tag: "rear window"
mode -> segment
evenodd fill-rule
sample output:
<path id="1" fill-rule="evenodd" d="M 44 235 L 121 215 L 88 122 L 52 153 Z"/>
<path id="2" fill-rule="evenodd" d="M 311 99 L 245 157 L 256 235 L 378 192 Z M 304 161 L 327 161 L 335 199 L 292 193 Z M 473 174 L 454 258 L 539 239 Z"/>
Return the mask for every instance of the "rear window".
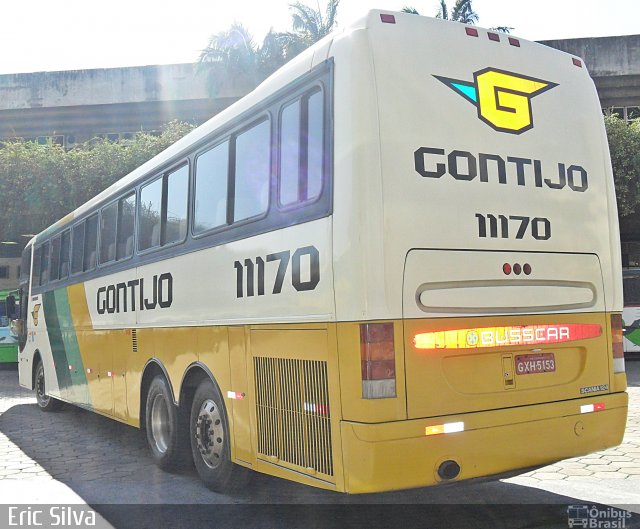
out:
<path id="1" fill-rule="evenodd" d="M 636 275 L 629 275 L 623 277 L 623 289 L 624 305 L 640 305 L 640 274 Z"/>

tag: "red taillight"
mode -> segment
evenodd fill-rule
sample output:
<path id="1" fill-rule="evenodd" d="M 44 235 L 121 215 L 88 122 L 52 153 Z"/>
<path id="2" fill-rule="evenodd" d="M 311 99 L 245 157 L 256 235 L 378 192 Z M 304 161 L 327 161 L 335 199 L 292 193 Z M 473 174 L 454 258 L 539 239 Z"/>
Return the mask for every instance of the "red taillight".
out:
<path id="1" fill-rule="evenodd" d="M 469 36 L 478 37 L 478 33 L 477 29 L 470 27 L 465 27 L 466 34 Z"/>
<path id="2" fill-rule="evenodd" d="M 360 325 L 361 367 L 363 398 L 371 399 L 378 398 L 396 397 L 395 378 L 395 352 L 393 323 L 371 323 Z"/>
<path id="3" fill-rule="evenodd" d="M 386 14 L 380 14 L 381 22 L 386 23 L 394 24 L 396 23 L 394 15 Z"/>
<path id="4" fill-rule="evenodd" d="M 611 314 L 612 347 L 613 363 L 614 373 L 620 373 L 625 372 L 624 354 L 623 339 L 624 341 L 623 332 L 623 323 L 621 314 Z"/>
<path id="5" fill-rule="evenodd" d="M 488 347 L 523 346 L 562 343 L 599 337 L 602 333 L 602 327 L 597 324 L 543 324 L 545 325 L 509 326 L 474 328 L 467 328 L 419 333 L 414 336 L 414 344 L 417 349 L 475 349 Z"/>
<path id="6" fill-rule="evenodd" d="M 582 67 L 582 62 L 581 60 L 576 58 L 572 58 L 572 61 L 574 65 L 578 67 Z"/>

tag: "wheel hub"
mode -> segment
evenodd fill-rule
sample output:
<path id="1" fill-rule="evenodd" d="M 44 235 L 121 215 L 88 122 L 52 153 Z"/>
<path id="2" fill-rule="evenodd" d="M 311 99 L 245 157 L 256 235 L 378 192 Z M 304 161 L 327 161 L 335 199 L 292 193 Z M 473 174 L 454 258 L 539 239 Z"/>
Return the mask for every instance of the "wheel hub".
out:
<path id="1" fill-rule="evenodd" d="M 151 416 L 151 428 L 156 450 L 162 454 L 166 452 L 168 448 L 170 440 L 170 419 L 166 401 L 162 395 L 156 395 L 152 403 Z"/>
<path id="2" fill-rule="evenodd" d="M 217 467 L 220 463 L 224 445 L 224 432 L 221 415 L 218 407 L 213 400 L 207 399 L 201 405 L 196 424 L 196 439 L 198 451 L 200 452 L 202 459 L 208 467 L 213 468 Z"/>

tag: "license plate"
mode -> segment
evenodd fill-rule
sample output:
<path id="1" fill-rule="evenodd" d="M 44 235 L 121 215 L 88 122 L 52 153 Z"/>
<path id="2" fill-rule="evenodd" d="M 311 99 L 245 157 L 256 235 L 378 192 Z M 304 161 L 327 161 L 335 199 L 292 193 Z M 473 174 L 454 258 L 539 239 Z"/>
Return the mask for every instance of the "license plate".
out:
<path id="1" fill-rule="evenodd" d="M 519 355 L 515 356 L 515 364 L 516 374 L 521 375 L 554 372 L 556 369 L 554 353 L 542 353 L 538 354 L 533 354 Z"/>

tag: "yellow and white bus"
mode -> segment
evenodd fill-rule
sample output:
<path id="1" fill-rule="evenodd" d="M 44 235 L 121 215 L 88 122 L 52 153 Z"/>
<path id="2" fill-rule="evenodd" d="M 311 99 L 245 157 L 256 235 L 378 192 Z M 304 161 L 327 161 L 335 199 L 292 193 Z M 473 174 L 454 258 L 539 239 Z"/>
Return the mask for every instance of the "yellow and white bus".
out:
<path id="1" fill-rule="evenodd" d="M 621 443 L 628 409 L 621 326 L 622 297 L 620 252 L 615 195 L 605 132 L 595 88 L 581 59 L 541 45 L 479 28 L 408 14 L 372 11 L 358 22 L 320 41 L 269 78 L 254 91 L 36 237 L 25 249 L 24 322 L 19 364 L 21 386 L 35 388 L 41 409 L 55 409 L 63 400 L 145 430 L 157 465 L 168 470 L 191 458 L 204 482 L 216 490 L 231 484 L 236 465 L 314 486 L 354 493 L 417 487 L 537 466 Z"/>

